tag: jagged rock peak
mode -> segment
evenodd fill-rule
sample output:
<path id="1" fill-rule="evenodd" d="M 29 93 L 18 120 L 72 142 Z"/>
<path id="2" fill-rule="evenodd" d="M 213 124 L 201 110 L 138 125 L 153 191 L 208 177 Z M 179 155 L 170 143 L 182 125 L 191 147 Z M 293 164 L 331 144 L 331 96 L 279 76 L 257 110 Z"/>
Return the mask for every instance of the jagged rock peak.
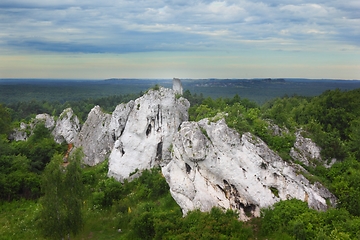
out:
<path id="1" fill-rule="evenodd" d="M 84 124 L 80 131 L 75 140 L 75 147 L 82 147 L 84 154 L 84 163 L 92 166 L 104 161 L 111 151 L 117 138 L 121 135 L 124 127 L 125 127 L 129 113 L 132 109 L 134 105 L 134 101 L 130 101 L 129 103 L 125 104 L 119 104 L 116 108 L 112 114 L 104 113 L 99 106 L 95 106 L 89 113 L 87 119 Z"/>
<path id="2" fill-rule="evenodd" d="M 204 119 L 198 122 L 184 122 L 179 132 L 174 135 L 172 151 L 172 160 L 161 169 L 170 187 L 171 194 L 182 209 L 184 214 L 191 210 L 198 209 L 202 211 L 209 211 L 213 206 L 218 208 L 239 210 L 241 220 L 247 220 L 251 217 L 260 215 L 260 208 L 268 207 L 279 201 L 294 198 L 306 201 L 310 207 L 320 210 L 327 209 L 328 203 L 335 204 L 336 198 L 325 188 L 319 183 L 311 184 L 301 173 L 306 171 L 298 165 L 285 162 L 260 139 L 250 133 L 246 133 L 241 136 L 234 130 L 227 127 L 224 119 L 214 123 Z"/>
<path id="3" fill-rule="evenodd" d="M 175 94 L 174 90 L 161 87 L 157 90 L 151 88 L 145 95 L 135 100 L 133 109 L 129 114 L 128 119 L 120 137 L 116 141 L 109 157 L 109 171 L 108 175 L 114 177 L 120 181 L 137 176 L 135 172 L 150 168 L 167 163 L 171 159 L 170 152 L 171 144 L 173 136 L 177 131 L 181 123 L 188 120 L 188 109 L 190 105 L 187 100 Z"/>
<path id="4" fill-rule="evenodd" d="M 69 144 L 74 142 L 75 138 L 80 130 L 80 122 L 77 116 L 76 116 L 71 108 L 68 108 L 64 110 L 56 121 L 55 126 L 52 132 L 54 139 L 57 143 L 61 143 L 64 141 Z"/>

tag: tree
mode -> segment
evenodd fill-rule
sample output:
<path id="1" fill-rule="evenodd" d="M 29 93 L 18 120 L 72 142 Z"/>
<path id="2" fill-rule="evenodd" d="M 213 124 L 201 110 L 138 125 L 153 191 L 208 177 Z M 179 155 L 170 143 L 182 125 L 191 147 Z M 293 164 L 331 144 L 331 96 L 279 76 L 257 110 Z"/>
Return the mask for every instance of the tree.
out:
<path id="1" fill-rule="evenodd" d="M 67 234 L 69 238 L 71 232 L 74 236 L 82 229 L 83 221 L 81 208 L 82 206 L 83 192 L 82 173 L 80 165 L 80 161 L 83 153 L 78 149 L 70 158 L 70 163 L 66 168 L 62 164 L 62 156 L 58 154 L 55 154 L 50 162 L 46 167 L 44 171 L 41 185 L 44 195 L 41 200 L 42 209 L 40 214 L 41 220 L 40 227 L 42 230 L 45 237 L 53 239 L 63 239 Z"/>
<path id="2" fill-rule="evenodd" d="M 84 189 L 82 177 L 82 171 L 80 162 L 83 157 L 83 153 L 80 148 L 78 149 L 71 155 L 69 160 L 70 164 L 68 165 L 65 177 L 64 182 L 66 189 L 65 193 L 66 209 L 67 216 L 66 217 L 66 224 L 68 232 L 71 232 L 74 236 L 80 231 L 83 225 L 83 219 L 81 210 L 84 194 Z"/>
<path id="3" fill-rule="evenodd" d="M 11 115 L 9 111 L 9 109 L 5 108 L 1 103 L 0 105 L 0 134 L 8 134 L 10 132 L 11 128 Z"/>
<path id="4" fill-rule="evenodd" d="M 63 173 L 64 169 L 61 165 L 62 159 L 61 155 L 55 155 L 50 162 L 46 167 L 44 171 L 41 186 L 44 195 L 41 200 L 42 209 L 40 214 L 41 220 L 40 227 L 43 232 L 44 236 L 49 238 L 56 239 L 60 239 L 64 237 L 67 232 L 64 219 L 66 215 L 64 194 L 65 190 L 65 186 L 63 182 Z"/>

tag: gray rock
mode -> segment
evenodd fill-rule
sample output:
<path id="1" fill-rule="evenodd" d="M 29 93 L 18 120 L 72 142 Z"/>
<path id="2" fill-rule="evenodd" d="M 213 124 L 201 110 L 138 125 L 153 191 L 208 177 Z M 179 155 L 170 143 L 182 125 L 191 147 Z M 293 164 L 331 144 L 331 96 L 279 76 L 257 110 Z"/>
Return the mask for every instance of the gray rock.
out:
<path id="1" fill-rule="evenodd" d="M 55 124 L 55 122 L 54 117 L 49 115 L 50 114 L 43 113 L 45 114 L 39 114 L 35 116 L 35 119 L 33 119 L 27 124 L 23 122 L 21 122 L 19 128 L 14 129 L 12 133 L 10 134 L 9 139 L 17 141 L 26 141 L 28 138 L 33 132 L 33 131 L 37 124 L 42 123 L 44 123 L 45 127 L 51 130 L 52 130 Z"/>
<path id="2" fill-rule="evenodd" d="M 296 139 L 293 147 L 290 152 L 290 156 L 295 160 L 297 160 L 303 163 L 303 164 L 307 166 L 314 165 L 313 161 L 322 161 L 320 153 L 321 153 L 321 149 L 309 138 L 306 138 L 301 135 L 302 131 L 300 130 L 295 133 L 296 137 Z"/>

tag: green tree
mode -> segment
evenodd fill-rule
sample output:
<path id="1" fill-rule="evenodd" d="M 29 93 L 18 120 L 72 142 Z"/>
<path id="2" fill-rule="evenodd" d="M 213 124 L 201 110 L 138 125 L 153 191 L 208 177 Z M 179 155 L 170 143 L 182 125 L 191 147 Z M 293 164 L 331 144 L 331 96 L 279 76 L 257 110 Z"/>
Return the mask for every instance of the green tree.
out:
<path id="1" fill-rule="evenodd" d="M 5 108 L 1 103 L 0 106 L 0 134 L 8 134 L 10 132 L 11 128 L 11 115 L 9 109 Z"/>
<path id="2" fill-rule="evenodd" d="M 41 205 L 42 207 L 40 215 L 41 219 L 40 227 L 42 231 L 44 236 L 53 239 L 60 239 L 64 237 L 68 231 L 67 232 L 66 225 L 66 221 L 64 221 L 66 217 L 65 201 L 64 197 L 65 187 L 63 180 L 64 176 L 63 175 L 64 169 L 61 165 L 62 161 L 62 155 L 54 155 L 54 156 L 43 172 L 43 176 L 41 186 L 44 195 L 41 200 Z"/>
<path id="3" fill-rule="evenodd" d="M 69 238 L 71 233 L 75 236 L 81 229 L 83 225 L 83 220 L 81 208 L 82 206 L 83 192 L 82 173 L 80 165 L 80 161 L 82 156 L 81 150 L 76 150 L 70 159 L 70 163 L 66 168 L 62 164 L 62 156 L 58 154 L 55 154 L 50 162 L 45 168 L 41 185 L 44 195 L 41 200 L 41 205 L 42 207 L 40 215 L 41 220 L 40 227 L 45 237 L 53 239 L 63 239 L 67 234 Z"/>
<path id="4" fill-rule="evenodd" d="M 67 231 L 75 235 L 81 230 L 83 225 L 82 206 L 84 195 L 84 189 L 82 176 L 81 161 L 83 157 L 83 153 L 80 149 L 76 149 L 74 153 L 70 155 L 69 161 L 70 163 L 66 169 L 66 173 L 64 181 L 65 193 L 64 195 L 66 203 L 66 223 Z"/>

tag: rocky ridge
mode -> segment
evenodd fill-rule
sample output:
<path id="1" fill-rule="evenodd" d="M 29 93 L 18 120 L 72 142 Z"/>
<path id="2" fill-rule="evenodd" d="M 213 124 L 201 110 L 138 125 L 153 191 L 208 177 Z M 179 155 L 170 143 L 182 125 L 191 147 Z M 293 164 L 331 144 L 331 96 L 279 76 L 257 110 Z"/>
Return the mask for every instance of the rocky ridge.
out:
<path id="1" fill-rule="evenodd" d="M 221 208 L 238 210 L 243 221 L 255 216 L 259 216 L 261 208 L 268 207 L 281 200 L 296 198 L 307 202 L 310 207 L 319 210 L 325 210 L 329 205 L 335 205 L 336 198 L 324 187 L 319 183 L 311 183 L 302 174 L 307 172 L 300 165 L 284 161 L 275 153 L 260 139 L 249 133 L 240 135 L 232 129 L 228 128 L 224 119 L 214 122 L 204 119 L 198 122 L 188 122 L 188 115 L 189 101 L 179 96 L 177 91 L 160 87 L 149 91 L 141 97 L 126 104 L 119 104 L 112 114 L 104 113 L 99 106 L 95 106 L 90 112 L 84 124 L 80 126 L 79 121 L 71 109 L 65 109 L 57 120 L 46 114 L 38 115 L 34 121 L 28 125 L 22 124 L 15 135 L 14 140 L 24 140 L 28 137 L 26 131 L 33 128 L 36 122 L 43 121 L 52 132 L 56 141 L 71 143 L 76 148 L 82 147 L 85 156 L 83 161 L 89 165 L 95 165 L 109 158 L 109 175 L 120 181 L 136 177 L 145 169 L 160 166 L 168 184 L 173 197 L 182 209 L 184 214 L 194 209 L 207 211 L 216 206 Z M 292 155 L 295 159 L 305 163 L 318 155 L 319 151 L 310 139 L 301 140 L 298 133 L 294 152 L 302 155 Z M 304 149 L 303 153 L 298 149 Z"/>
<path id="2" fill-rule="evenodd" d="M 298 165 L 283 161 L 278 155 L 268 148 L 262 140 L 248 132 L 241 136 L 235 131 L 227 127 L 225 120 L 214 123 L 204 119 L 198 122 L 184 122 L 174 137 L 173 146 L 173 160 L 163 168 L 163 173 L 169 185 L 172 196 L 181 207 L 185 215 L 190 210 L 199 209 L 207 212 L 213 207 L 238 210 L 242 220 L 260 216 L 260 209 L 270 206 L 279 201 L 294 198 L 306 201 L 310 207 L 319 210 L 326 210 L 329 204 L 334 206 L 336 198 L 325 188 L 319 183 L 310 183 L 301 173 L 307 171 Z"/>

